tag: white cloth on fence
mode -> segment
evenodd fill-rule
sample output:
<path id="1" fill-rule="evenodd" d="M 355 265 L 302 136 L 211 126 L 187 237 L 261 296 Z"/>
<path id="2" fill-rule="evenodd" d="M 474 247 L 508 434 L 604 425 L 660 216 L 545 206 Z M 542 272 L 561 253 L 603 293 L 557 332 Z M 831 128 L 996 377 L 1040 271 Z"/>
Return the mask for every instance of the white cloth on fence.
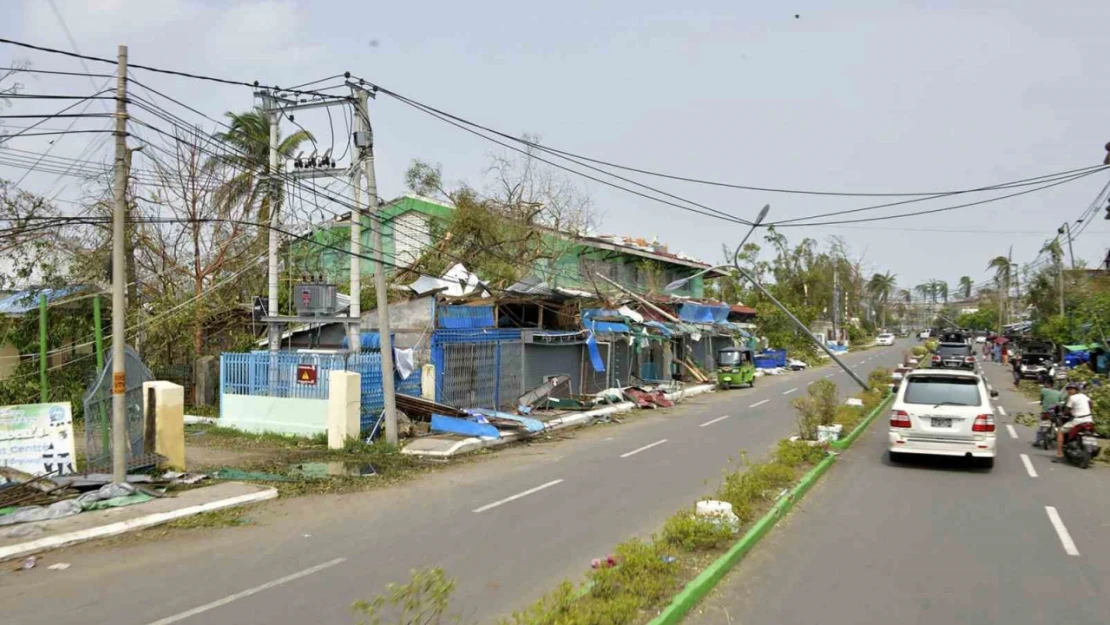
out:
<path id="1" fill-rule="evenodd" d="M 406 380 L 414 371 L 414 349 L 400 349 L 394 348 L 394 355 L 395 367 L 402 380 Z"/>

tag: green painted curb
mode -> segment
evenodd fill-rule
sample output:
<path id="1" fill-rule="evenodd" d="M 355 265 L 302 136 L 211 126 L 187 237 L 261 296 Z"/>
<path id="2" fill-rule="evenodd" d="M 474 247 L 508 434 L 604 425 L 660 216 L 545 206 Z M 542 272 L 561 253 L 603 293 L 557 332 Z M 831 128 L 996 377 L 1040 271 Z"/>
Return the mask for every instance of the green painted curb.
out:
<path id="1" fill-rule="evenodd" d="M 651 621 L 648 625 L 677 625 L 687 613 L 712 590 L 724 575 L 738 562 L 766 535 L 779 519 L 792 509 L 794 505 L 836 461 L 836 455 L 830 454 L 802 477 L 794 488 L 777 502 L 774 506 L 747 531 L 741 539 L 686 586 L 658 616 Z"/>
<path id="2" fill-rule="evenodd" d="M 847 436 L 829 444 L 830 448 L 838 450 L 845 450 L 851 446 L 880 414 L 886 410 L 893 401 L 895 396 L 892 392 Z"/>

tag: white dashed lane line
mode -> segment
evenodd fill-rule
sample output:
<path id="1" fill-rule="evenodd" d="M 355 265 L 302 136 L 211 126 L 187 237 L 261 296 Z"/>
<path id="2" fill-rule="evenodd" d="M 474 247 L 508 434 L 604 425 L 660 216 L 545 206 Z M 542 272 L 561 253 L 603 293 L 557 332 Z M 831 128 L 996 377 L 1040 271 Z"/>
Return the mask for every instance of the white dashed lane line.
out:
<path id="1" fill-rule="evenodd" d="M 765 399 L 750 405 L 749 408 L 753 408 L 767 403 L 771 400 Z"/>
<path id="2" fill-rule="evenodd" d="M 1025 454 L 1020 454 L 1021 459 L 1024 466 L 1026 470 L 1028 475 L 1033 478 L 1038 477 L 1037 473 L 1031 462 L 1029 456 Z"/>
<path id="3" fill-rule="evenodd" d="M 662 444 L 668 442 L 668 439 L 663 439 L 650 444 L 649 444 L 626 453 L 621 455 L 620 458 L 626 458 L 632 456 L 641 452 Z"/>
<path id="4" fill-rule="evenodd" d="M 729 418 L 729 415 L 726 415 L 719 417 L 706 422 L 699 425 L 699 427 L 705 427 L 713 424 L 723 420 Z"/>
<path id="5" fill-rule="evenodd" d="M 1006 412 L 1004 408 L 1000 405 L 996 407 L 1000 415 L 1004 417 L 1006 416 Z"/>
<path id="6" fill-rule="evenodd" d="M 783 392 L 782 391 L 782 395 L 787 395 L 794 392 L 798 390 L 796 386 L 795 388 L 792 388 Z"/>
<path id="7" fill-rule="evenodd" d="M 1006 424 L 1006 427 L 1012 439 L 1018 439 L 1019 437 L 1013 425 L 1011 424 Z"/>
<path id="8" fill-rule="evenodd" d="M 539 491 L 556 485 L 564 481 L 561 479 L 557 479 L 533 488 L 486 505 L 473 510 L 474 513 L 480 513 L 524 497 Z"/>
<path id="9" fill-rule="evenodd" d="M 1045 505 L 1045 509 L 1051 523 L 1056 531 L 1066 553 L 1073 556 L 1079 556 L 1080 554 L 1068 531 L 1055 507 Z"/>

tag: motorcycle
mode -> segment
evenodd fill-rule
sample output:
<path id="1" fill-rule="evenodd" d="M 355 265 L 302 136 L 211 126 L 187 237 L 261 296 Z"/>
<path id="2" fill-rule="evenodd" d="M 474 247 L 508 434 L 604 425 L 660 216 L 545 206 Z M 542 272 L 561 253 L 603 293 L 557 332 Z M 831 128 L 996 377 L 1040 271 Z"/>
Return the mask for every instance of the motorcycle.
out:
<path id="1" fill-rule="evenodd" d="M 1071 463 L 1084 469 L 1088 468 L 1092 459 L 1099 454 L 1100 448 L 1095 437 L 1095 429 L 1093 421 L 1079 424 L 1071 428 L 1065 435 L 1063 445 L 1064 457 Z M 1052 427 L 1042 435 L 1042 447 L 1047 449 L 1055 445 L 1055 441 L 1059 428 L 1070 418 L 1064 418 L 1061 414 L 1057 414 L 1052 417 Z M 1039 430 L 1038 435 L 1042 434 Z"/>
<path id="2" fill-rule="evenodd" d="M 1038 425 L 1033 446 L 1048 450 L 1055 447 L 1057 430 L 1056 421 L 1056 413 L 1057 409 L 1042 412 Z"/>

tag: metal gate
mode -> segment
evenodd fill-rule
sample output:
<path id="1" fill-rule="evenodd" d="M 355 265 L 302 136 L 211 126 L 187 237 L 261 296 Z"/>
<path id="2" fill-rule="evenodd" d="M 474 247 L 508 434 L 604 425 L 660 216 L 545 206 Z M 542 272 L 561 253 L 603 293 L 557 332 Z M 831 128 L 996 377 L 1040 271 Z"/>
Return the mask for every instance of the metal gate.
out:
<path id="1" fill-rule="evenodd" d="M 524 390 L 523 377 L 523 344 L 519 340 L 475 343 L 450 343 L 443 345 L 443 369 L 440 402 L 462 408 L 497 408 L 511 407 Z"/>
<path id="2" fill-rule="evenodd" d="M 110 471 L 112 454 L 112 365 L 110 361 L 93 382 L 83 399 L 85 424 L 86 452 L 86 472 Z M 135 351 L 125 347 L 126 391 L 125 395 L 129 467 L 145 463 L 142 457 L 153 450 L 144 449 L 145 421 L 143 411 L 143 383 L 155 379 Z"/>

